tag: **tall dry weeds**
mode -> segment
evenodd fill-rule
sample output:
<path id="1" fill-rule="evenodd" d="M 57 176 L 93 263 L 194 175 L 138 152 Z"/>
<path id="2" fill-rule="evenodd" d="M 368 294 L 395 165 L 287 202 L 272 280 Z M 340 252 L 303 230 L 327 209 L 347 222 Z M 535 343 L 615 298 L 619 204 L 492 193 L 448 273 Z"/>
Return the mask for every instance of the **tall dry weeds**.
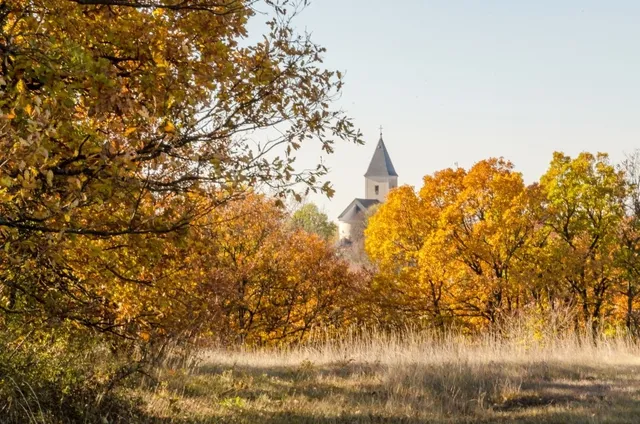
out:
<path id="1" fill-rule="evenodd" d="M 631 418 L 640 414 L 640 377 L 636 379 L 640 364 L 640 347 L 636 341 L 620 332 L 592 334 L 574 328 L 569 317 L 558 316 L 541 323 L 536 317 L 519 316 L 491 331 L 472 336 L 453 331 L 446 333 L 410 330 L 399 332 L 352 331 L 337 339 L 319 334 L 305 345 L 266 349 L 240 347 L 211 349 L 199 355 L 199 363 L 180 373 L 174 369 L 163 397 L 150 396 L 151 408 L 157 414 L 170 416 L 167 391 L 172 393 L 171 407 L 204 422 L 255 422 L 260 416 L 266 423 L 305 422 L 408 422 L 519 422 L 636 422 Z"/>

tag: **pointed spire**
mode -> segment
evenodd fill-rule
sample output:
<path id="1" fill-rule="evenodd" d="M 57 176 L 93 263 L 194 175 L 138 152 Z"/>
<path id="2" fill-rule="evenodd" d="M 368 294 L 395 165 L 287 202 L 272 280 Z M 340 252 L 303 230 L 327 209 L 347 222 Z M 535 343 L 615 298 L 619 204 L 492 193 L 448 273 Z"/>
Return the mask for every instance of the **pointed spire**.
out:
<path id="1" fill-rule="evenodd" d="M 378 142 L 373 156 L 367 171 L 364 177 L 381 177 L 398 176 L 392 163 L 382 137 L 382 126 L 380 129 L 380 138 Z"/>

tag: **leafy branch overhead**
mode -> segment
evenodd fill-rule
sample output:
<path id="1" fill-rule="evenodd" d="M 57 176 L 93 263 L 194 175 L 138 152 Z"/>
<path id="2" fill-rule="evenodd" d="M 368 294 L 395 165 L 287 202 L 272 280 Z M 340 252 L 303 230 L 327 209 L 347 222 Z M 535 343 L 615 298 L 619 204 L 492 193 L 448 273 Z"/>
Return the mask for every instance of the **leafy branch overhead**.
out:
<path id="1" fill-rule="evenodd" d="M 342 85 L 340 74 L 321 68 L 323 48 L 313 43 L 307 35 L 296 35 L 290 23 L 302 3 L 204 0 L 154 1 L 96 0 L 34 1 L 2 1 L 0 51 L 2 56 L 0 141 L 2 154 L 0 177 L 4 207 L 0 216 L 4 227 L 108 236 L 124 232 L 171 231 L 250 186 L 264 186 L 282 195 L 307 188 L 330 193 L 331 188 L 321 180 L 328 170 L 323 166 L 299 172 L 294 169 L 295 153 L 302 143 L 317 142 L 329 153 L 337 139 L 359 142 L 359 134 L 341 111 L 331 109 L 330 104 Z M 260 41 L 248 46 L 246 24 L 260 6 L 267 10 L 269 31 Z"/>
<path id="2" fill-rule="evenodd" d="M 251 192 L 268 192 L 282 198 L 312 191 L 333 194 L 322 163 L 309 170 L 297 170 L 294 157 L 303 144 L 313 143 L 329 154 L 337 141 L 361 143 L 360 135 L 343 112 L 331 106 L 342 86 L 342 74 L 323 68 L 324 49 L 293 29 L 295 17 L 308 2 L 285 0 L 0 0 L 0 295 L 3 316 L 29 316 L 45 322 L 59 320 L 131 340 L 148 340 L 174 310 L 180 333 L 186 333 L 186 322 L 178 312 L 195 303 L 184 295 L 188 283 L 174 279 L 184 268 L 170 256 L 185 257 L 200 249 L 198 237 L 218 210 L 243 199 Z M 249 20 L 266 20 L 266 34 L 247 34 Z M 201 279 L 189 280 L 194 284 L 215 284 Z M 222 241 L 210 239 L 212 248 Z"/>

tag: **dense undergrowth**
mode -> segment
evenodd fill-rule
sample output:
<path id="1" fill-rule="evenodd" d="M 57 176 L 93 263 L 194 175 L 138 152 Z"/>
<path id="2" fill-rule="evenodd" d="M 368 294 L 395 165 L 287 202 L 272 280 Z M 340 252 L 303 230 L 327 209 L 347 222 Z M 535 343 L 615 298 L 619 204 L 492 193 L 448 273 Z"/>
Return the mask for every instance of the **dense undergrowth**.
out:
<path id="1" fill-rule="evenodd" d="M 134 398 L 120 395 L 116 390 L 134 383 L 135 367 L 142 369 L 142 362 L 136 360 L 136 355 L 127 355 L 111 350 L 107 340 L 72 331 L 64 326 L 45 333 L 39 332 L 37 328 L 26 331 L 16 332 L 3 331 L 0 335 L 0 345 L 4 346 L 0 351 L 0 423 L 85 423 L 100 422 L 103 417 L 110 422 L 131 422 L 132 417 L 138 417 L 141 403 Z"/>

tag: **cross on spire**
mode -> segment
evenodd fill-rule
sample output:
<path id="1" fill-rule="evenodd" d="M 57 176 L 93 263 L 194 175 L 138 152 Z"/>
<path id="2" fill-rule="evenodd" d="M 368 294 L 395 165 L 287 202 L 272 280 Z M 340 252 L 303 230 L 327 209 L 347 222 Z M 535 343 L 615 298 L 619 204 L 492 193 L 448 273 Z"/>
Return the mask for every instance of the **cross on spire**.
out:
<path id="1" fill-rule="evenodd" d="M 382 138 L 383 131 L 383 127 L 382 124 L 379 128 L 380 132 L 380 138 Z"/>
<path id="2" fill-rule="evenodd" d="M 394 168 L 383 140 L 381 137 L 376 146 L 376 148 L 368 169 L 364 177 L 397 177 L 397 174 Z"/>

